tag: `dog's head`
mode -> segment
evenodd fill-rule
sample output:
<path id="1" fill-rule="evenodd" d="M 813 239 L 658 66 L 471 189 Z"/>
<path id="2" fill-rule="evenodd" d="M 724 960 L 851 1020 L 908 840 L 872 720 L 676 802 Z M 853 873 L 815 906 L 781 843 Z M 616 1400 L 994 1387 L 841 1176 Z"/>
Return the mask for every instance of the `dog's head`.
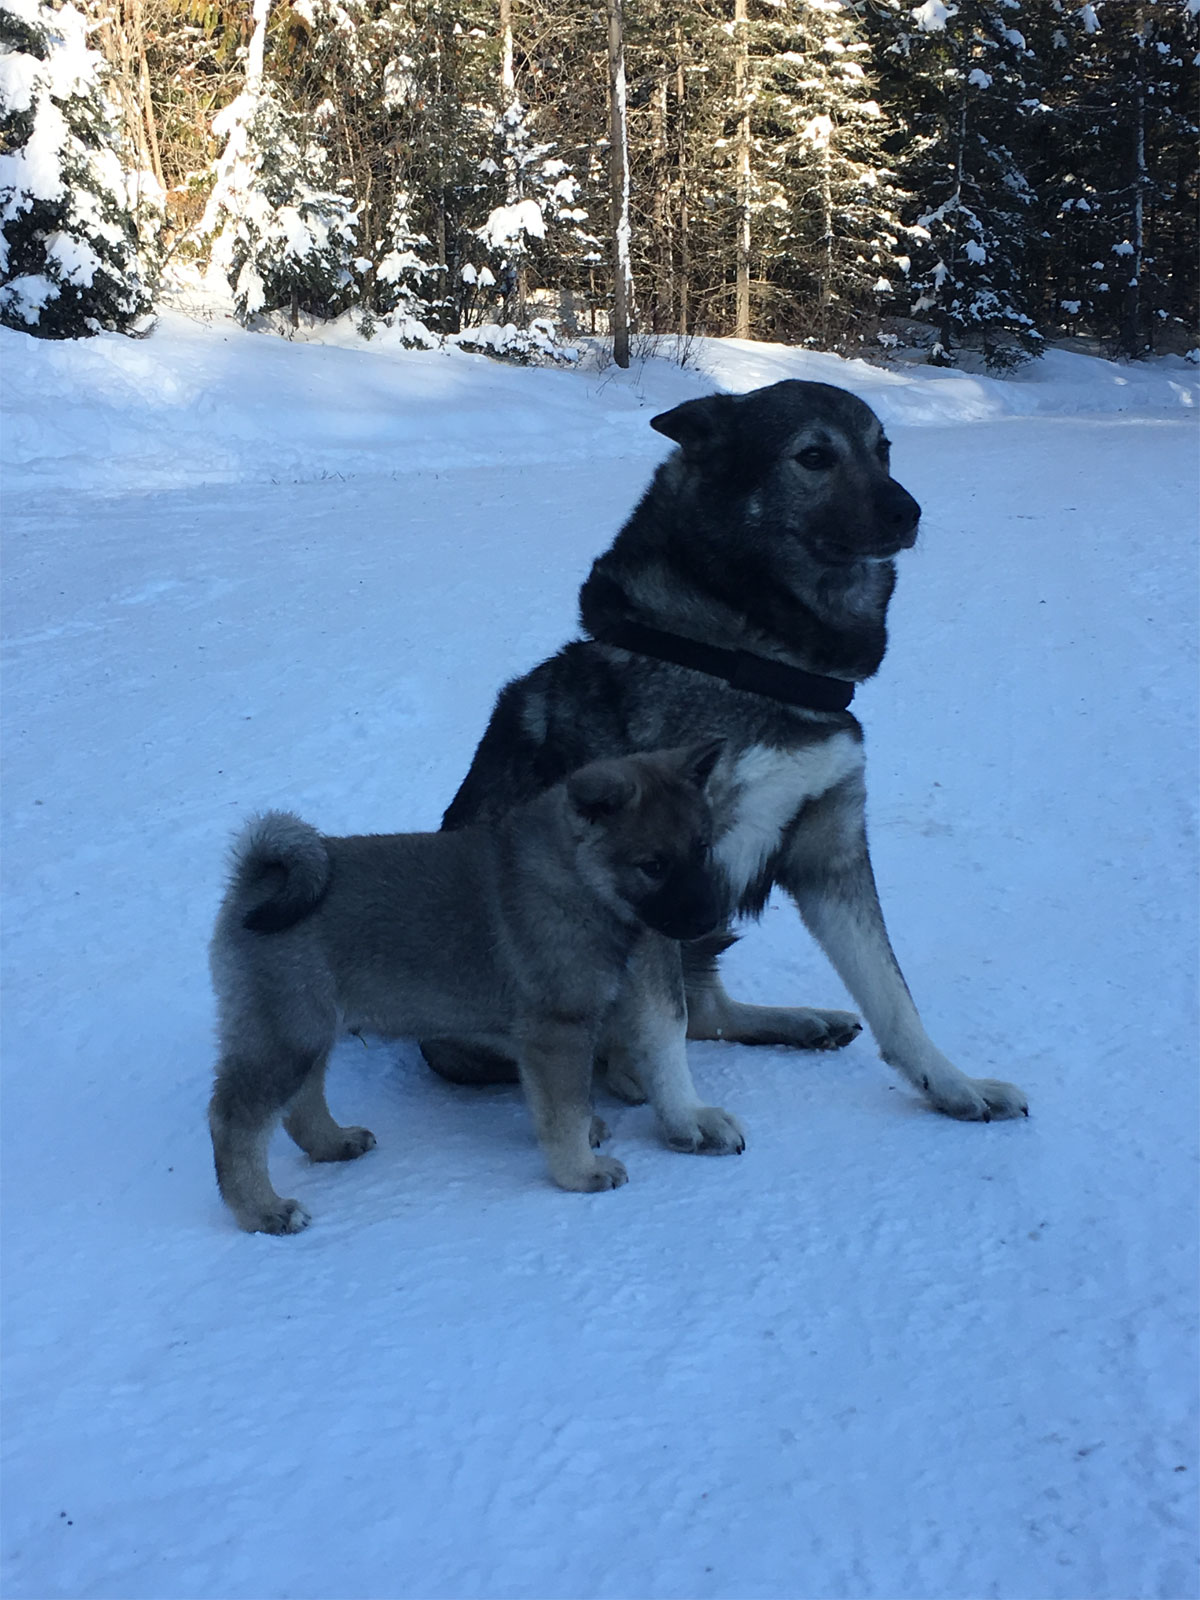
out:
<path id="1" fill-rule="evenodd" d="M 651 420 L 651 426 L 679 445 L 688 480 L 709 505 L 736 500 L 738 527 L 796 540 L 816 559 L 833 565 L 888 559 L 915 543 L 920 514 L 919 504 L 890 474 L 888 439 L 872 409 L 850 392 L 826 384 L 788 380 L 738 396 L 718 395 L 688 401 Z"/>
<path id="2" fill-rule="evenodd" d="M 725 881 L 712 856 L 712 817 L 706 789 L 723 748 L 723 740 L 712 739 L 677 749 L 591 763 L 573 774 L 566 783 L 567 801 L 577 821 L 586 871 L 593 883 L 601 876 L 612 896 L 649 928 L 676 940 L 690 940 L 709 933 L 722 924 L 729 911 Z"/>

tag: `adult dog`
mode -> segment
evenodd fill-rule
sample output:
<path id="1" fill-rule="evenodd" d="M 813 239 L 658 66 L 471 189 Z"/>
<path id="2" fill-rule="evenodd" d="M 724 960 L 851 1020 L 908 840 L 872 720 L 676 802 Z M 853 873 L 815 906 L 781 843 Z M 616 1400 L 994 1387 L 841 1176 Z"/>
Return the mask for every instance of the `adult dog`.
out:
<path id="1" fill-rule="evenodd" d="M 590 1109 L 594 1058 L 610 1033 L 643 1080 L 672 1147 L 734 1153 L 744 1147 L 740 1125 L 725 1111 L 699 1103 L 686 1065 L 659 1048 L 657 1007 L 638 1012 L 645 987 L 622 985 L 644 942 L 667 943 L 711 932 L 727 915 L 723 876 L 712 862 L 712 815 L 705 791 L 722 744 L 711 738 L 683 749 L 597 762 L 494 822 L 447 833 L 327 838 L 290 813 L 268 812 L 244 829 L 209 954 L 219 1011 L 220 1060 L 209 1115 L 220 1191 L 245 1230 L 293 1234 L 309 1223 L 307 1210 L 273 1191 L 265 1146 L 280 1113 L 298 1145 L 317 1161 L 353 1160 L 375 1145 L 369 1129 L 337 1125 L 324 1098 L 328 1055 L 340 1031 L 368 1029 L 394 1036 L 463 1026 L 514 1043 L 535 1126 L 553 1178 L 564 1188 L 587 1191 L 615 1188 L 627 1180 L 622 1163 L 593 1151 L 606 1133 Z"/>
<path id="2" fill-rule="evenodd" d="M 609 550 L 596 561 L 579 597 L 587 635 L 503 689 L 465 780 L 443 818 L 447 830 L 500 813 L 596 757 L 719 734 L 727 743 L 710 786 L 717 824 L 715 846 L 731 902 L 743 915 L 759 913 L 776 883 L 787 890 L 865 1017 L 883 1055 L 940 1113 L 980 1122 L 1027 1113 L 1026 1097 L 1010 1083 L 966 1077 L 926 1034 L 885 931 L 867 845 L 862 730 L 847 709 L 855 684 L 873 676 L 883 660 L 895 557 L 916 540 L 921 507 L 889 473 L 889 443 L 872 409 L 847 391 L 821 384 L 787 380 L 746 394 L 689 400 L 650 422 L 677 445 Z M 656 939 L 656 961 L 642 963 L 630 982 L 649 985 L 662 1039 L 678 1054 L 686 1037 L 831 1049 L 848 1043 L 861 1026 L 844 1012 L 749 1006 L 727 996 L 715 967 L 727 937 L 682 947 Z M 435 1069 L 458 1082 L 480 1082 L 512 1075 L 511 1063 L 465 1039 L 430 1042 L 424 1051 Z M 636 1098 L 638 1072 L 610 1061 L 610 1079 L 617 1092 Z"/>

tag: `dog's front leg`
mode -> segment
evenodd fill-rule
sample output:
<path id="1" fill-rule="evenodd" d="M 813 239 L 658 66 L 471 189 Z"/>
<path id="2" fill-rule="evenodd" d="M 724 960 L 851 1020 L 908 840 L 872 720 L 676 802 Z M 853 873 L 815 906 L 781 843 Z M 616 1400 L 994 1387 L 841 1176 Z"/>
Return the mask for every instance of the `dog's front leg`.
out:
<path id="1" fill-rule="evenodd" d="M 519 1071 L 536 1132 L 554 1181 L 565 1189 L 589 1193 L 619 1187 L 628 1180 L 624 1166 L 613 1158 L 596 1154 L 592 1147 L 593 1129 L 600 1127 L 592 1113 L 591 1092 L 596 1033 L 591 1021 L 543 1016 L 530 1020 L 518 1029 Z"/>
<path id="2" fill-rule="evenodd" d="M 795 899 L 805 923 L 824 950 L 871 1027 L 884 1061 L 900 1070 L 936 1109 L 955 1118 L 984 1121 L 1027 1114 L 1027 1099 L 1017 1087 L 1004 1081 L 968 1078 L 937 1049 L 925 1031 L 890 944 L 878 898 L 866 840 L 861 779 L 855 775 L 808 806 L 788 843 L 778 878 Z"/>
<path id="3" fill-rule="evenodd" d="M 738 1002 L 727 994 L 716 965 L 718 951 L 713 942 L 698 941 L 683 950 L 687 1003 L 687 1034 L 690 1039 L 720 1041 L 750 1045 L 775 1045 L 814 1050 L 834 1050 L 846 1046 L 862 1031 L 859 1019 L 849 1012 L 802 1007 L 775 1007 Z"/>
<path id="4" fill-rule="evenodd" d="M 630 959 L 620 995 L 607 1022 L 601 1052 L 606 1060 L 609 1080 L 625 1098 L 633 1098 L 623 1086 L 640 1085 L 655 1111 L 667 1143 L 675 1150 L 713 1154 L 740 1153 L 745 1147 L 744 1131 L 737 1119 L 721 1108 L 703 1104 L 696 1092 L 686 1054 L 687 1010 L 684 994 L 680 945 L 668 939 L 647 932 Z"/>

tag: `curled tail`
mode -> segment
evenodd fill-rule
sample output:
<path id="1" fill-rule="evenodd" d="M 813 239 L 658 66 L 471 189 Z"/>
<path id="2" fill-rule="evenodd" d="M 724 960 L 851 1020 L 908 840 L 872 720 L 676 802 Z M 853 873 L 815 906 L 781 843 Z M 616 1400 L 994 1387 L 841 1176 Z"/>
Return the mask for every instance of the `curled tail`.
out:
<path id="1" fill-rule="evenodd" d="M 265 934 L 281 932 L 298 923 L 320 905 L 329 885 L 330 863 L 325 841 L 317 830 L 291 813 L 271 810 L 251 819 L 233 845 L 230 899 L 244 929 Z"/>

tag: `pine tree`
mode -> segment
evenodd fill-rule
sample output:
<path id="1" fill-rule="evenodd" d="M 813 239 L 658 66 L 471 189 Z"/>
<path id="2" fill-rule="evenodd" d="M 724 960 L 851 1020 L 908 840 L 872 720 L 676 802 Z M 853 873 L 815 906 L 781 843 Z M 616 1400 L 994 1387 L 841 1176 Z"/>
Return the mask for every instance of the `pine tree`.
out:
<path id="1" fill-rule="evenodd" d="M 49 338 L 79 337 L 107 330 L 129 331 L 149 309 L 150 293 L 139 251 L 133 201 L 121 161 L 115 120 L 105 94 L 101 56 L 87 46 L 87 20 L 73 4 L 55 8 L 43 0 L 3 0 L 0 10 L 0 224 L 0 322 Z"/>
<path id="2" fill-rule="evenodd" d="M 871 49 L 856 8 L 843 0 L 793 0 L 767 10 L 759 27 L 758 106 L 759 182 L 758 229 L 765 276 L 795 304 L 789 320 L 809 337 L 831 347 L 851 334 L 868 332 L 883 306 L 902 294 L 913 240 L 900 215 L 910 200 L 893 169 L 886 145 L 896 128 L 878 101 L 872 70 Z"/>
<path id="3" fill-rule="evenodd" d="M 494 206 L 476 232 L 490 259 L 490 269 L 500 286 L 505 316 L 525 325 L 530 270 L 540 264 L 554 276 L 570 271 L 573 256 L 592 261 L 599 259 L 599 243 L 588 230 L 589 214 L 579 203 L 579 182 L 567 163 L 555 153 L 554 143 L 537 140 L 533 115 L 514 95 L 494 125 L 495 156 L 484 160 L 484 171 L 503 179 L 504 203 Z"/>
<path id="4" fill-rule="evenodd" d="M 1197 118 L 1195 66 L 1200 5 L 1172 0 L 1139 0 L 1135 3 L 1086 5 L 1058 15 L 1053 41 L 1061 62 L 1046 91 L 1053 108 L 1053 140 L 1045 183 L 1045 227 L 1055 246 L 1047 255 L 1051 292 L 1045 315 L 1097 334 L 1111 347 L 1131 357 L 1152 349 L 1172 329 L 1193 332 L 1197 289 Z"/>
<path id="5" fill-rule="evenodd" d="M 265 74 L 264 55 L 271 0 L 254 0 L 255 29 L 249 48 L 246 82 L 242 93 L 214 120 L 213 132 L 227 139 L 200 232 L 212 236 L 210 270 L 228 278 L 236 315 L 245 322 L 262 312 L 288 307 L 294 324 L 301 308 L 323 318 L 339 313 L 352 300 L 355 283 L 353 270 L 357 214 L 346 187 L 324 184 L 326 154 L 316 135 L 321 120 L 286 110 Z"/>
<path id="6" fill-rule="evenodd" d="M 1019 0 L 926 0 L 906 16 L 892 0 L 892 37 L 887 49 L 891 93 L 903 112 L 910 136 L 900 175 L 919 201 L 909 219 L 917 242 L 912 269 L 912 313 L 932 319 L 941 337 L 936 353 L 943 360 L 961 342 L 975 342 L 991 367 L 1013 366 L 1037 351 L 1043 342 L 1036 326 L 1037 296 L 1027 273 L 1028 247 L 1038 221 L 1036 194 L 1026 171 L 1026 157 L 1035 145 L 1041 101 L 1029 82 L 1032 56 L 1022 31 Z"/>

